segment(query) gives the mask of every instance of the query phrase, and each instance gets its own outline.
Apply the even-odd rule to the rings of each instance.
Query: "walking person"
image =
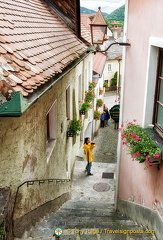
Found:
[[[106,115],[106,114],[104,110],[100,117],[101,125],[101,126],[103,129],[105,125]]]
[[[110,119],[110,115],[107,107],[105,107],[105,110],[104,108],[106,118],[105,119],[105,127],[109,126],[108,125],[108,120]]]
[[[84,143],[83,148],[85,152],[85,156],[87,161],[86,169],[87,171],[87,175],[93,175],[91,172],[92,163],[93,159],[93,148],[95,147],[95,143],[91,142],[90,138],[86,137]]]

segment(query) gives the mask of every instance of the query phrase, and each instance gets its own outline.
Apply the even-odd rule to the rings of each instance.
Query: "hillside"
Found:
[[[83,14],[95,14],[97,11],[92,10],[84,7],[80,7],[80,13]],[[107,13],[102,12],[102,13],[105,18],[109,15]]]
[[[124,17],[125,9],[125,5],[123,5],[123,6],[115,10],[106,17],[105,18],[107,22],[116,21],[120,22],[124,22]]]

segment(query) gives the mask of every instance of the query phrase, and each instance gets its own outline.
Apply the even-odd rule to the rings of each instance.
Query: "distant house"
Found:
[[[163,9],[163,1],[146,1],[128,0],[126,3],[126,29],[124,35],[131,45],[131,47],[127,48],[123,59],[125,59],[125,73],[122,80],[121,103],[121,115],[120,128],[122,128],[121,124],[126,124],[126,121],[134,122],[145,128],[153,127],[154,134],[153,139],[158,142],[163,150],[163,30],[162,25],[163,17],[162,13]],[[123,146],[120,139],[119,144],[119,171],[117,199],[117,208],[124,214],[151,230],[154,230],[158,240],[162,240],[163,224],[162,218],[163,210],[163,193],[162,189],[163,173],[163,165],[155,157],[155,164],[151,163],[152,160],[147,157],[144,162],[140,163],[128,153],[125,141]],[[148,149],[143,152],[139,149],[136,154],[138,157],[141,152],[145,157],[148,153]],[[142,15],[142,9],[145,10]],[[146,142],[141,146],[145,146]],[[146,24],[141,23],[146,22]]]
[[[115,21],[114,21],[110,23],[111,27],[109,28],[113,34],[113,36],[116,40],[117,39],[123,36],[123,27],[118,26],[120,25],[119,22]]]
[[[107,57],[106,64],[104,70],[104,79],[108,84],[109,89],[112,90],[116,90],[117,86],[119,88],[121,84],[122,70],[122,46],[115,44],[116,45],[112,45],[107,52]],[[112,37],[111,36],[107,42],[106,40],[106,47],[115,42],[115,39]],[[112,80],[114,77],[114,76],[117,72],[117,85],[113,84]],[[121,37],[120,39],[117,39],[117,42],[122,42],[122,41]],[[114,89],[113,87],[112,85],[114,85]]]
[[[24,0],[18,1],[11,0],[7,1],[1,1],[0,10],[0,121],[1,128],[0,135],[0,162],[1,166],[0,171],[0,191],[2,198],[0,212],[1,216],[0,221],[0,225],[4,223],[7,230],[7,239],[13,240],[13,236],[22,237],[24,232],[46,214],[51,211],[55,211],[58,207],[70,197],[70,185],[71,175],[75,159],[81,146],[81,140],[80,136],[68,137],[67,134],[71,121],[75,118],[80,119],[79,111],[80,105],[85,96],[85,91],[88,90],[88,82],[92,80],[92,54],[87,52],[88,47],[80,39],[80,14],[79,1],[59,1],[42,0],[28,1]],[[82,116],[80,121],[84,122],[84,117]],[[87,128],[84,124],[83,128]]]

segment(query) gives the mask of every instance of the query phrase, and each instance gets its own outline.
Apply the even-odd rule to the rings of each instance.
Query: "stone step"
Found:
[[[77,201],[71,200],[66,203],[56,212],[51,214],[45,219],[32,228],[26,235],[26,238],[22,238],[21,240],[57,240],[57,239],[54,235],[54,230],[58,227],[63,229],[63,233],[58,239],[60,240],[110,240],[137,240],[141,239],[146,240],[153,240],[155,239],[154,235],[145,233],[139,233],[140,230],[145,231],[146,230],[139,226],[134,222],[128,219],[124,216],[114,210],[114,205],[103,201],[99,202],[91,201]],[[127,230],[133,231],[127,234]],[[137,233],[134,232],[137,231]]]

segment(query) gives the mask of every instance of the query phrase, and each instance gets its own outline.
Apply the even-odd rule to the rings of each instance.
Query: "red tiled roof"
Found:
[[[90,17],[92,17],[95,15],[93,14],[94,15],[90,14],[81,14],[81,35],[87,42],[91,43],[91,35],[90,24],[91,22]]]
[[[93,58],[93,71],[98,74],[102,75],[106,60],[106,56],[102,53],[100,52],[96,52],[96,53]]]
[[[76,36],[41,0],[7,0],[9,1],[0,0],[0,81],[6,82],[0,85],[0,92],[3,86],[7,84],[14,91],[21,91],[24,96],[28,96],[40,86],[46,83],[49,79],[57,74],[62,72],[65,67],[66,67],[86,51],[87,47]]]
[[[114,59],[121,60],[122,60],[122,55],[118,56]]]

